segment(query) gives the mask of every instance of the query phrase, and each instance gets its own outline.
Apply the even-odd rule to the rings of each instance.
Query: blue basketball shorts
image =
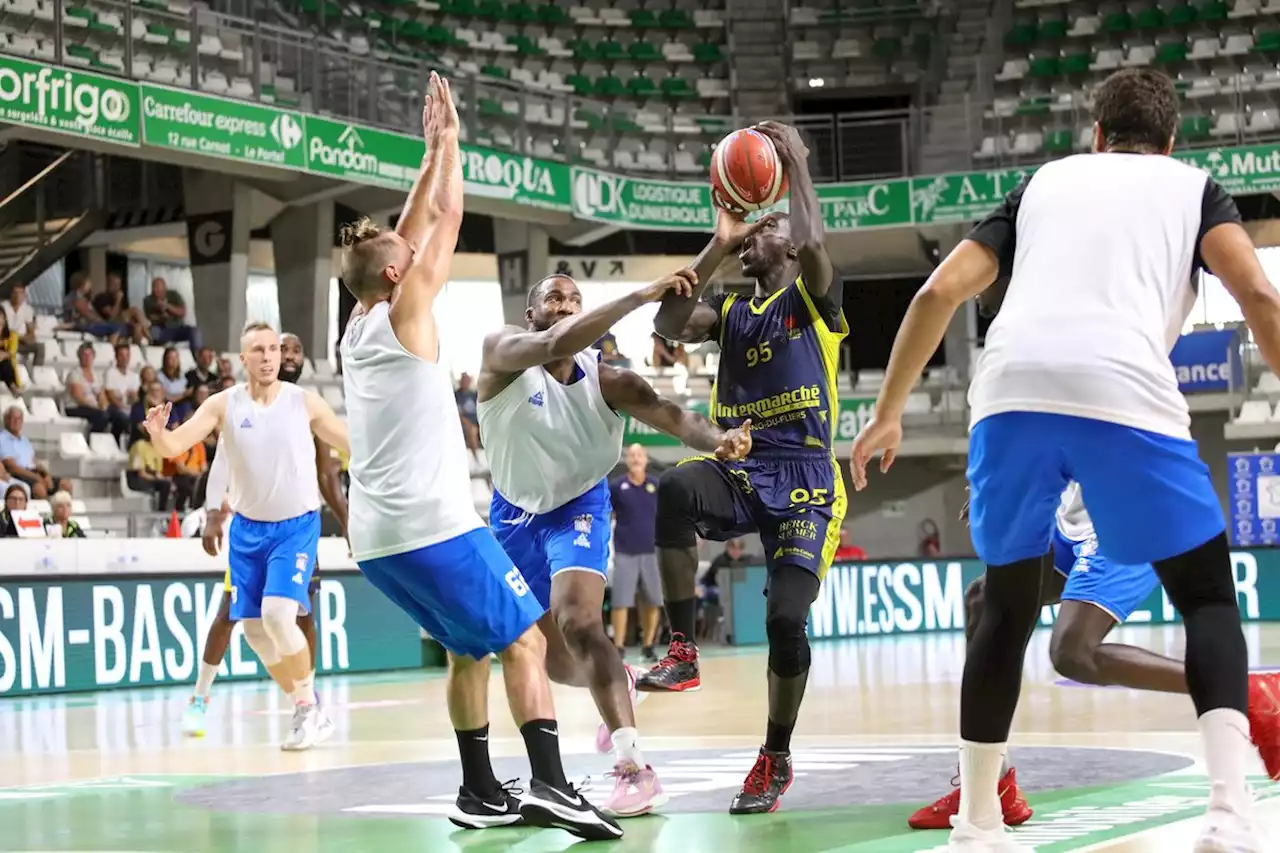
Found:
[[[1097,539],[1073,540],[1066,537],[1055,525],[1053,533],[1054,568],[1067,579],[1061,597],[1062,601],[1072,600],[1088,603],[1098,607],[1113,617],[1117,623],[1124,623],[1159,584],[1158,577],[1150,564],[1129,565],[1113,562],[1098,550]]]
[[[537,622],[543,613],[524,578],[489,532],[481,528],[411,551],[357,562],[368,581],[407,613],[423,629],[451,653],[480,659],[509,647]]]
[[[606,579],[611,539],[611,499],[607,480],[602,480],[587,492],[562,506],[542,514],[530,514],[510,503],[495,490],[491,499],[490,522],[492,533],[508,556],[520,569],[543,610],[549,608],[552,577],[563,571],[589,571]]]
[[[276,522],[257,521],[238,515],[233,516],[228,533],[229,591],[231,597],[230,618],[236,620],[261,618],[262,599],[266,596],[288,598],[297,601],[302,613],[310,613],[309,587],[315,567],[321,527],[320,512],[316,510],[294,518]]]
[[[1206,465],[1200,460],[1195,442],[1093,419],[1047,413],[1009,412],[986,417],[972,427],[969,446],[970,524],[974,548],[985,564],[998,566],[1042,556],[1049,546],[1061,493],[1071,479],[1079,482],[1096,530],[1100,549],[1111,559],[1130,566],[1152,563],[1190,551],[1224,532],[1224,516]]]

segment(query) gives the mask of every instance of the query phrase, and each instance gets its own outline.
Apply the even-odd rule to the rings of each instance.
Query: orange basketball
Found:
[[[713,151],[711,177],[713,199],[716,204],[734,213],[743,214],[773,206],[787,192],[787,178],[773,142],[762,133],[750,128],[733,131],[721,140]]]

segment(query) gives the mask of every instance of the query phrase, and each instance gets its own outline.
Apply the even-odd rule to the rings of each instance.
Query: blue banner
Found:
[[[1170,359],[1176,371],[1180,390],[1184,393],[1226,391],[1233,385],[1240,387],[1243,377],[1238,346],[1238,329],[1195,332],[1180,336],[1170,355]]]
[[[1269,546],[1280,544],[1280,453],[1232,453],[1227,455],[1230,481],[1230,500],[1231,542],[1236,547]]]

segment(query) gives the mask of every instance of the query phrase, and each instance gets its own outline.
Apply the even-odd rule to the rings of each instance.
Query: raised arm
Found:
[[[208,398],[189,419],[174,430],[168,430],[167,425],[172,407],[171,402],[151,408],[147,413],[143,426],[150,435],[153,446],[164,458],[171,458],[188,450],[211,433],[225,416],[227,399],[226,392],[222,391]]]
[[[483,349],[482,373],[490,376],[517,373],[525,369],[571,356],[590,346],[620,320],[641,306],[658,300],[669,294],[688,299],[698,283],[691,270],[680,270],[645,287],[586,312],[580,313],[561,321],[542,331],[533,331],[509,325],[485,338]]]
[[[390,316],[393,328],[402,344],[419,357],[435,360],[437,339],[432,309],[434,301],[449,275],[463,214],[463,187],[458,117],[447,82],[433,73],[428,106],[428,154],[410,203],[413,222],[424,224],[412,226],[421,239],[409,241],[415,250],[413,258],[393,296]]]
[[[440,164],[439,157],[443,152],[436,136],[437,130],[433,123],[436,119],[433,109],[440,95],[442,82],[444,90],[448,92],[448,84],[432,71],[422,114],[423,134],[425,145],[423,159],[419,173],[408,195],[395,229],[407,242],[416,247],[424,245],[429,234],[441,214],[431,203]]]
[[[766,121],[756,126],[757,130],[767,136],[773,141],[788,179],[790,202],[791,240],[797,250],[804,287],[813,298],[820,299],[827,294],[835,279],[834,270],[825,248],[825,232],[820,206],[809,171],[808,160],[809,151],[795,128],[775,122]]]
[[[314,392],[305,390],[305,400],[308,414],[311,420],[311,427],[314,437],[345,454],[350,452],[347,426],[336,414],[331,407],[324,399]]]
[[[342,492],[339,476],[339,467],[327,444],[316,437],[315,443],[318,484],[322,497],[340,524],[345,534],[347,530],[348,518],[348,507],[346,499]]]
[[[740,459],[750,451],[751,444],[749,420],[740,428],[723,431],[702,414],[683,409],[675,403],[658,395],[644,379],[631,371],[602,364],[599,369],[601,391],[607,403],[616,410],[627,414],[662,432],[678,439],[687,447],[714,454],[723,459]]]
[[[712,239],[690,267],[696,277],[696,283],[691,296],[685,297],[673,293],[664,297],[654,320],[655,331],[665,338],[686,343],[697,343],[708,339],[721,318],[715,309],[701,301],[701,295],[724,259],[737,250],[754,227],[721,208],[717,208],[717,221]]]

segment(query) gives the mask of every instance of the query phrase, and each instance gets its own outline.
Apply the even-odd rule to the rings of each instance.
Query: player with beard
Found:
[[[772,812],[793,780],[790,745],[811,662],[806,627],[809,609],[839,545],[839,528],[848,502],[832,443],[838,403],[837,374],[840,343],[849,331],[842,312],[842,285],[825,250],[821,213],[807,165],[807,150],[794,128],[767,121],[755,127],[773,141],[790,182],[790,215],[768,214],[751,227],[721,210],[713,239],[694,264],[700,291],[727,255],[739,248],[743,275],[756,282],[753,297],[726,294],[699,301],[668,295],[655,316],[655,330],[663,337],[689,343],[716,340],[722,352],[709,406],[714,423],[727,429],[752,419],[753,455],[737,463],[699,456],[665,472],[659,484],[656,535],[664,597],[673,635],[668,656],[638,681],[641,691],[683,691],[701,686],[694,639],[697,538],[724,541],[757,531],[762,537],[768,569],[766,628],[769,643],[767,735],[757,761],[729,809],[734,814]]]
[[[224,583],[224,593],[216,616],[207,633],[195,690],[183,715],[182,730],[184,735],[201,738],[205,733],[205,720],[212,685],[229,647],[235,623],[230,617],[230,573],[228,569]],[[226,461],[220,440],[206,488],[206,520],[203,536],[203,547],[210,556],[216,556],[221,548],[225,522],[231,513],[225,497],[227,480]],[[328,446],[315,437],[318,484],[322,498],[345,532],[347,527],[347,503],[340,484],[338,466]],[[281,381],[296,384],[302,376],[305,358],[302,342],[295,334],[285,333],[281,337],[281,362],[278,376]],[[307,640],[314,670],[316,658],[315,604],[320,582],[317,564],[307,592],[311,600],[311,612],[299,615],[297,621]]]
[[[648,813],[667,799],[658,780],[639,749],[634,710],[634,677],[605,633],[601,618],[609,558],[611,501],[607,476],[621,459],[624,413],[721,460],[738,461],[751,449],[750,420],[727,431],[657,395],[647,382],[629,370],[601,363],[599,352],[587,348],[630,312],[671,294],[687,298],[697,281],[691,271],[683,270],[585,313],[577,284],[568,276],[552,275],[535,284],[529,293],[525,327],[507,326],[485,338],[478,391],[478,418],[495,486],[490,513],[491,529],[547,612],[538,623],[547,639],[547,669],[552,681],[589,688],[604,720],[596,742],[600,752],[615,751],[614,791],[603,811],[618,818]]]

